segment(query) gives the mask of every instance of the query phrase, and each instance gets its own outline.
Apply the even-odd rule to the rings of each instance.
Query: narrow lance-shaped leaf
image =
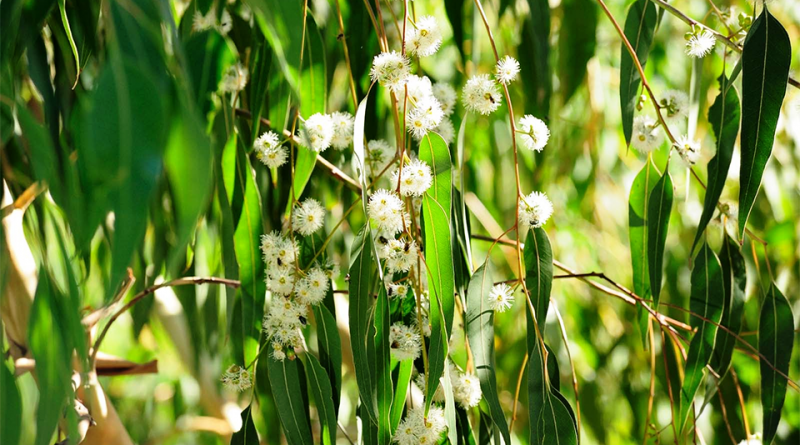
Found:
[[[739,207],[739,237],[742,237],[759,189],[764,170],[771,154],[777,124],[786,90],[791,60],[791,44],[788,34],[779,21],[771,15],[765,4],[761,15],[753,22],[744,44],[742,56],[743,66],[743,77],[742,81],[743,95]]]
[[[746,285],[747,279],[745,261],[738,244],[734,239],[726,235],[719,258],[722,270],[724,297],[723,314],[719,324],[737,335],[741,332],[743,319]],[[723,376],[728,369],[737,340],[733,335],[724,329],[717,330],[713,353],[710,364],[718,375]]]
[[[647,61],[657,24],[657,13],[655,5],[651,0],[637,0],[629,8],[624,27],[624,33],[643,68]],[[641,78],[634,61],[623,41],[621,49],[620,70],[620,102],[623,128],[626,144],[630,144],[633,127],[633,121],[636,102],[638,101]]]
[[[553,255],[548,236],[542,227],[532,229],[528,234],[524,248],[524,256],[526,271],[526,286],[536,312],[535,316],[540,328],[544,327],[549,305],[553,271]]]
[[[287,442],[291,445],[304,445],[314,443],[306,412],[307,407],[300,396],[306,383],[302,380],[297,360],[286,359],[281,361],[275,359],[265,350],[258,361],[266,361],[271,388],[278,414]]]
[[[318,341],[320,361],[322,365],[326,370],[333,389],[333,399],[335,412],[338,412],[342,382],[342,351],[341,340],[336,323],[336,318],[324,304],[312,307],[316,323],[316,329]],[[329,289],[329,294],[332,300],[332,289]]]
[[[488,305],[488,297],[493,285],[491,261],[486,261],[473,275],[470,281],[467,297],[466,331],[473,358],[476,373],[480,381],[483,398],[487,402],[492,423],[499,429],[506,443],[511,443],[508,427],[499,399],[495,371],[494,336],[493,318],[494,312]]]
[[[453,366],[452,362],[446,361],[442,378],[440,379],[445,401],[444,412],[444,417],[448,426],[452,425],[456,425],[456,420],[455,403],[452,383],[451,378],[451,371],[450,367]],[[458,443],[457,433],[456,428],[448,427],[446,434],[450,444]]]
[[[550,44],[550,31],[551,25],[550,8],[548,0],[527,0],[530,11],[530,15],[524,23],[522,30],[522,39],[519,49],[520,54],[525,54],[525,58],[520,56],[521,78],[525,80],[523,84],[530,113],[539,116],[548,116],[552,84],[549,60]]]
[[[365,227],[354,240],[349,271],[349,317],[350,339],[355,367],[355,375],[359,390],[362,411],[367,413],[372,422],[377,422],[377,403],[375,391],[375,385],[370,370],[374,368],[374,364],[368,359],[367,348],[368,335],[371,321],[370,313],[373,305],[373,301],[371,289],[375,278],[375,265],[372,253],[373,248],[369,228]]]
[[[247,406],[241,413],[242,425],[241,429],[235,433],[231,438],[230,445],[259,445],[259,439],[256,431],[251,412],[251,406]]]
[[[649,299],[651,293],[648,268],[648,241],[647,237],[648,205],[649,199],[660,175],[651,160],[649,158],[645,165],[635,178],[630,190],[628,216],[630,248],[631,254],[633,291],[644,299]],[[648,313],[642,308],[638,306],[639,320],[639,328],[643,343],[646,342]]]
[[[3,408],[3,414],[0,418],[0,443],[11,445],[18,445],[22,429],[22,400],[14,376],[4,360],[0,364],[0,404]]]
[[[792,353],[794,337],[794,319],[790,303],[773,281],[762,306],[759,323],[758,344],[759,351],[765,358],[760,360],[761,382],[761,397],[763,413],[763,442],[768,445],[773,442],[780,420],[786,394],[787,380],[784,376],[788,375]]]
[[[428,355],[429,367],[426,403],[426,412],[429,407],[437,387],[436,383],[442,375],[446,358],[448,354],[448,345],[454,314],[454,294],[455,288],[450,227],[451,198],[452,188],[450,155],[446,142],[437,134],[433,133],[424,138],[419,148],[419,157],[431,167],[433,175],[433,184],[425,193],[422,204],[425,261],[428,277],[430,301],[430,318],[432,330]]]
[[[337,418],[333,402],[333,393],[331,383],[325,370],[322,366],[318,359],[311,354],[304,354],[305,365],[312,394],[314,398],[319,416],[321,431],[321,440],[323,445],[334,445],[336,442],[336,436],[338,427],[337,422]]]
[[[657,308],[661,289],[663,258],[673,198],[673,184],[667,168],[665,168],[664,174],[654,187],[648,203],[647,236],[648,270],[651,292],[653,299],[653,306]]]
[[[740,117],[740,105],[737,90],[733,87],[728,88],[729,84],[724,73],[719,78],[720,92],[708,113],[708,119],[716,138],[716,155],[708,162],[708,181],[704,203],[703,210],[691,251],[693,251],[711,219],[723,190],[732,158],[734,146],[739,129]]]
[[[409,384],[414,366],[413,360],[406,360],[399,362],[399,368],[397,380],[395,383],[394,400],[395,402],[392,404],[390,418],[391,430],[393,434],[400,422],[405,405],[406,396],[409,388]]]
[[[585,79],[587,71],[587,64],[594,55],[596,43],[596,31],[598,19],[598,8],[596,0],[564,0],[562,4],[563,12],[562,27],[559,33],[559,47],[560,59],[559,76],[562,81],[562,95],[564,103],[568,102],[575,92]]]
[[[391,426],[391,411],[393,392],[391,373],[390,345],[389,345],[390,315],[389,303],[385,285],[380,285],[375,307],[373,336],[371,340],[374,350],[374,358],[375,376],[378,423],[378,443],[388,445],[392,435]]]
[[[540,341],[531,333],[533,320],[529,309],[527,310],[529,359],[528,366],[528,400],[530,439],[530,444],[545,445],[554,444],[569,445],[578,444],[577,434],[570,410],[565,404],[563,397],[559,397],[556,390],[550,385]]]
[[[704,376],[704,370],[711,357],[717,328],[715,323],[719,323],[722,315],[724,298],[722,269],[719,260],[714,252],[704,243],[696,258],[691,277],[690,311],[704,318],[692,315],[689,322],[696,331],[690,343],[684,371],[684,380],[681,388],[680,407],[680,425],[682,430],[686,423],[698,388]]]

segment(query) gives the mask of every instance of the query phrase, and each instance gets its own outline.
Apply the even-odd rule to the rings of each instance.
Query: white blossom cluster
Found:
[[[399,445],[412,445],[437,444],[447,429],[447,422],[446,422],[443,409],[437,406],[433,405],[429,409],[427,419],[425,416],[425,406],[421,405],[408,410],[406,416],[399,425],[393,437],[393,441]]]
[[[393,274],[398,273],[408,272],[416,263],[418,252],[419,251],[415,240],[390,239],[383,243],[381,239],[378,243],[382,243],[378,252],[381,259],[385,260],[386,270]]]
[[[403,55],[395,51],[385,52],[380,54],[373,59],[373,64],[370,73],[371,78],[373,82],[377,82],[391,91],[397,94],[402,93],[410,71],[410,61]]]
[[[487,115],[497,110],[500,106],[502,102],[502,98],[498,86],[489,76],[484,74],[471,77],[467,82],[462,91],[462,99],[467,110],[479,113],[483,115]]]
[[[285,163],[288,157],[288,151],[280,142],[277,134],[271,131],[267,131],[257,138],[254,143],[254,147],[256,158],[269,168],[275,168],[279,167]]]
[[[433,178],[431,168],[424,161],[417,159],[412,159],[407,165],[401,164],[400,168],[394,171],[391,178],[392,184],[399,184],[400,188],[400,194],[404,196],[421,196],[431,187]]]
[[[691,166],[695,164],[699,157],[701,147],[700,142],[692,139],[687,134],[682,136],[679,136],[674,145],[676,151],[687,165]]]
[[[545,193],[535,191],[524,197],[521,197],[518,207],[520,223],[531,228],[537,228],[543,226],[553,213],[553,205]]]
[[[233,363],[225,372],[220,379],[224,387],[230,390],[238,392],[244,391],[252,386],[252,383],[249,372],[245,369]]]
[[[633,132],[631,140],[631,144],[634,148],[642,153],[649,153],[657,149],[663,141],[663,134],[658,126],[658,122],[649,116],[641,115],[634,118],[633,128]]]
[[[246,67],[240,62],[230,66],[224,73],[219,86],[220,91],[228,93],[234,93],[243,90],[247,84],[249,77],[249,73]]]
[[[301,203],[296,204],[292,213],[292,226],[293,230],[305,236],[309,236],[319,230],[323,226],[324,222],[325,210],[321,204],[316,200],[312,198],[307,198]]]
[[[479,380],[477,376],[471,373],[467,373],[460,371],[451,361],[449,364],[449,375],[454,398],[455,402],[463,408],[468,409],[478,405],[482,397],[482,393]],[[432,399],[436,403],[445,403],[444,389],[439,384]],[[425,374],[418,374],[414,381],[424,394],[427,390]]]
[[[403,202],[395,192],[383,189],[379,189],[370,195],[367,207],[368,216],[371,219],[380,235],[388,239],[403,231],[405,226],[410,219]]]
[[[421,337],[418,330],[400,323],[395,323],[390,327],[389,338],[390,349],[392,358],[398,361],[409,360],[415,360],[420,356],[421,350]]]
[[[526,115],[519,119],[519,127],[517,131],[521,134],[520,138],[524,144],[529,150],[541,152],[548,142],[550,135],[549,127],[543,121],[531,115]]]
[[[406,37],[405,44],[405,48],[408,53],[421,57],[431,56],[437,52],[442,42],[442,35],[437,22],[433,16],[423,16],[414,23],[412,22],[413,27]]]
[[[354,118],[349,112],[335,112],[331,114],[316,113],[308,117],[303,123],[300,134],[300,141],[302,145],[318,153],[325,151],[331,146],[338,150],[343,150],[349,147],[353,140],[354,124]]]
[[[368,177],[376,177],[387,169],[394,160],[396,152],[395,147],[385,140],[379,139],[377,140],[370,140],[367,145],[367,150],[365,162],[366,172]],[[354,164],[356,160],[354,157]]]
[[[702,58],[711,53],[715,47],[716,39],[713,33],[705,29],[698,27],[694,27],[693,31],[686,35],[687,40],[685,50],[687,55],[696,58]]]
[[[667,90],[659,102],[662,115],[668,124],[677,123],[683,123],[688,118],[689,106],[688,96],[685,92],[678,90]]]
[[[746,439],[741,441],[738,445],[761,445],[763,444],[761,435],[762,434],[759,433],[751,435]]]
[[[200,32],[214,29],[224,36],[228,34],[232,28],[232,18],[230,14],[227,10],[223,10],[222,15],[218,19],[215,7],[211,7],[208,12],[204,15],[197,8],[195,11],[192,18],[192,32]]]

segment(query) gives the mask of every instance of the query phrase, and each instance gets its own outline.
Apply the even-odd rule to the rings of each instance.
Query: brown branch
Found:
[[[318,153],[317,158],[317,162],[323,166],[334,178],[342,182],[356,192],[361,192],[361,187],[359,183],[320,155]],[[250,111],[238,108],[235,109],[235,114],[246,119],[252,119],[252,115]],[[284,129],[282,132],[283,136],[285,137],[295,144],[300,144],[299,139],[289,131]],[[259,119],[261,124],[273,128],[270,121],[263,117]]]
[[[183,277],[148,287],[137,294],[126,304],[115,313],[104,327],[93,346],[90,361],[91,366],[95,364],[100,345],[114,321],[120,316],[144,298],[162,288],[175,286],[186,285],[215,284],[223,284],[235,289],[241,286],[241,281],[222,278],[212,277]]]

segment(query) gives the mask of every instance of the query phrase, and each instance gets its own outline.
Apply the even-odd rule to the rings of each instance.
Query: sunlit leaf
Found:
[[[372,292],[376,270],[372,254],[373,250],[369,228],[365,227],[354,240],[351,252],[351,262],[349,270],[349,317],[350,339],[355,367],[355,376],[358,384],[362,410],[368,414],[368,419],[362,419],[366,423],[373,422],[377,423],[378,416],[376,387],[377,383],[373,377],[375,364],[370,362],[367,352],[367,342],[374,340],[368,336],[371,324],[371,311],[374,304],[373,292]]]
[[[541,330],[543,329],[550,301],[550,293],[552,284],[553,268],[553,255],[548,236],[542,227],[538,227],[529,231],[524,247],[524,256],[526,271],[525,280],[532,304],[536,312],[535,316]]]
[[[654,187],[650,195],[646,222],[647,226],[647,246],[648,270],[651,293],[653,297],[653,306],[657,308],[661,289],[663,266],[663,260],[673,198],[673,184],[669,173],[666,168],[664,173]]]
[[[649,299],[651,293],[648,266],[648,201],[660,175],[649,158],[645,165],[635,178],[630,190],[628,212],[629,238],[631,255],[633,290],[636,294],[645,299]],[[647,320],[650,316],[643,308],[639,307],[639,329],[644,343],[647,333]]]

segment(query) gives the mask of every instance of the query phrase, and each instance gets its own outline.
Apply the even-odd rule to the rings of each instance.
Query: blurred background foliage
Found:
[[[346,39],[358,99],[368,91],[371,59],[381,50],[362,0],[309,0],[304,62],[295,59],[302,44],[303,2],[296,0],[215,1],[123,0],[3,0],[0,6],[2,41],[0,105],[4,218],[9,201],[47,182],[48,190],[28,206],[21,224],[40,277],[49,276],[63,320],[103,307],[118,292],[130,266],[135,280],[127,295],[136,294],[156,282],[189,275],[240,278],[263,296],[263,269],[248,277],[235,246],[281,226],[292,184],[289,164],[272,174],[250,154],[253,139],[267,127],[246,115],[267,119],[272,130],[293,130],[292,107],[306,117],[314,112],[355,111],[341,42]],[[522,65],[521,80],[510,88],[516,114],[532,113],[548,122],[552,137],[543,153],[521,151],[521,189],[547,191],[557,210],[547,227],[556,259],[580,272],[600,271],[631,288],[627,211],[628,192],[646,157],[625,147],[618,98],[621,39],[593,0],[488,0],[483,2],[500,53],[517,57]],[[147,297],[113,324],[100,350],[138,364],[158,360],[158,373],[100,377],[100,382],[135,444],[227,443],[229,423],[252,398],[224,391],[218,378],[229,364],[254,357],[257,339],[230,333],[244,325],[232,309],[244,292],[210,285],[178,287]],[[636,327],[636,309],[577,280],[554,281],[552,299],[563,319],[566,342],[552,310],[544,332],[560,363],[561,389],[576,408],[572,379],[578,381],[582,444],[639,444],[645,432],[650,390],[650,356]],[[800,88],[788,87],[772,155],[748,226],[769,244],[767,249],[744,240],[749,275],[743,337],[755,345],[761,295],[771,276],[799,314],[800,258]],[[515,190],[507,108],[488,117],[468,116],[463,173],[472,233],[494,236],[514,224]],[[697,133],[704,147],[696,169],[703,179],[715,145],[706,113],[718,92],[716,77],[739,56],[722,57],[722,50],[695,63],[683,54],[686,25],[667,13],[661,19],[645,71],[656,93],[672,88],[690,92],[694,75]],[[410,2],[417,14],[433,14],[444,28],[445,42],[436,56],[421,60],[420,72],[459,88],[470,75],[490,72],[495,62],[484,26],[471,0],[419,1]],[[729,375],[697,423],[707,443],[732,443],[728,431],[738,440],[761,429],[758,361],[737,349],[733,362],[745,402],[743,419],[735,384]],[[679,162],[672,162],[676,205],[671,215],[665,260],[666,285],[661,301],[688,308],[691,247],[705,194]],[[524,300],[518,297],[513,310],[495,317],[498,388],[504,411],[510,419],[525,346]],[[327,234],[358,195],[317,162],[306,185],[296,183],[294,192],[319,199],[328,209]],[[674,351],[657,343],[656,385],[650,434],[669,425],[671,414],[667,380],[680,387]],[[30,372],[15,379],[21,395],[22,443],[34,442],[37,405],[45,400]],[[381,90],[367,110],[366,137],[394,140],[387,95]],[[354,229],[363,225],[364,215],[355,210],[337,230],[327,252],[346,271]],[[346,345],[340,423],[355,438],[357,389]],[[777,443],[800,443],[800,393],[789,389]],[[774,0],[768,5],[796,43],[800,40],[800,8],[791,0]],[[249,69],[249,84],[237,97],[216,90],[224,72],[237,60]],[[724,29],[707,1],[673,0],[671,4],[709,26]],[[253,417],[264,443],[278,443],[279,428],[268,403]],[[192,32],[194,12],[221,16],[230,13],[230,31]],[[492,251],[498,280],[514,278],[513,251],[505,247]],[[386,32],[399,49],[393,15],[402,15],[402,1],[380,2]],[[522,391],[513,433],[515,443],[527,443],[526,391]],[[328,150],[323,157],[354,177],[350,152]],[[738,192],[737,154],[721,201],[735,203]],[[40,334],[58,341],[81,343],[65,323]],[[751,3],[735,0],[714,0],[717,8],[754,14]],[[626,1],[607,2],[617,21],[624,22]],[[708,243],[718,249],[723,228],[718,223],[709,230]],[[490,243],[473,240],[475,261],[483,261]],[[2,289],[13,281],[4,246]],[[789,375],[800,376],[800,348],[795,348]],[[688,323],[687,313],[662,305],[661,312]],[[652,158],[660,170],[666,163],[666,143]],[[346,296],[336,294],[338,317],[346,317]],[[796,78],[800,61],[795,47],[791,71]],[[336,280],[335,289],[346,289],[344,271]],[[300,149],[297,164],[314,165]],[[458,129],[465,112],[459,105],[454,124]],[[464,363],[462,343],[452,355]],[[340,5],[344,36],[340,31],[336,5]],[[672,441],[669,428],[662,433],[662,443]],[[241,177],[253,165],[254,181]],[[247,232],[242,217],[256,226]],[[6,335],[3,351],[14,346]]]

